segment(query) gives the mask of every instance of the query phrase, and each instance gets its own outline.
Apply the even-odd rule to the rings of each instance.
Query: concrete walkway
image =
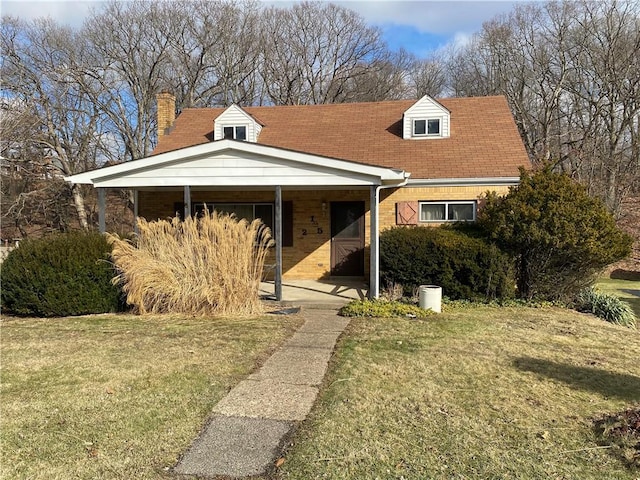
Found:
[[[179,474],[206,477],[226,476],[239,478],[254,475],[260,475],[272,468],[283,445],[297,423],[305,419],[315,401],[337,339],[349,322],[348,318],[338,317],[335,310],[309,310],[303,311],[306,321],[284,345],[269,358],[259,370],[237,385],[215,407],[208,425],[179,462],[174,471]]]

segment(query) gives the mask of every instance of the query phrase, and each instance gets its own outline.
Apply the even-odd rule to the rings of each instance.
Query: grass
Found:
[[[483,307],[451,310],[424,320],[354,318],[339,345],[319,400],[307,421],[298,428],[276,477],[290,479],[358,479],[362,478],[439,479],[638,479],[638,471],[631,471],[612,446],[598,444],[592,420],[640,401],[640,335],[634,330],[612,325],[588,315],[555,308],[501,308]]]
[[[640,320],[640,281],[635,281],[605,278],[598,281],[595,287],[604,292],[614,294],[620,297],[632,307],[637,318]]]
[[[168,472],[202,428],[214,404],[272,352],[302,319],[298,316],[267,316],[256,319],[225,320],[184,316],[134,316],[99,315],[56,319],[5,319],[1,320],[2,352],[0,398],[0,479],[112,479],[117,478],[154,479],[173,478]]]

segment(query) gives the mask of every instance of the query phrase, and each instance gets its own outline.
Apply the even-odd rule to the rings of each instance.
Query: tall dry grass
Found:
[[[107,238],[112,245],[114,262],[120,273],[113,281],[120,283],[127,296],[127,302],[140,313],[180,313],[223,316],[238,315],[254,315],[262,312],[262,305],[259,299],[259,286],[268,249],[272,244],[271,233],[258,219],[252,222],[215,212],[195,218],[149,221],[138,219],[139,234],[135,243],[110,234]]]

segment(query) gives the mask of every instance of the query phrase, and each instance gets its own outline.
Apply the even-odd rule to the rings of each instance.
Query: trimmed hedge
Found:
[[[511,259],[493,245],[480,238],[475,238],[463,232],[447,227],[432,228],[424,227],[395,227],[383,232],[380,237],[380,265],[382,282],[388,285],[392,283],[402,284],[405,295],[411,295],[416,287],[427,284],[440,285],[443,289],[443,295],[451,299],[485,300],[510,298],[514,296],[515,283]]]
[[[23,316],[52,317],[111,312],[121,310],[123,306],[121,290],[110,282],[116,273],[109,260],[111,249],[104,236],[96,232],[73,232],[58,234],[34,240],[25,240],[7,256],[1,266],[2,286],[1,297],[3,308],[6,312]]]

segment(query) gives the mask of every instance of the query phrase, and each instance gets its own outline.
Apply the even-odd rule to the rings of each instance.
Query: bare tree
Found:
[[[516,6],[512,13],[487,23],[468,46],[455,52],[449,59],[450,87],[456,95],[480,95],[503,94],[508,99],[526,147],[533,162],[552,162],[587,185],[592,194],[601,196],[613,212],[617,211],[624,196],[640,183],[638,119],[640,112],[640,5],[630,2],[578,0]]]
[[[173,35],[171,10],[165,8],[167,4],[137,0],[130,2],[120,2],[113,0],[100,11],[89,17],[85,23],[83,30],[92,57],[86,65],[86,76],[91,79],[83,87],[91,93],[95,105],[109,120],[124,150],[122,160],[136,159],[149,155],[154,145],[156,125],[155,108],[155,96],[165,85],[166,80],[170,75],[168,52]]]
[[[262,66],[262,73],[266,92],[270,100],[277,104],[316,104],[352,101],[357,97],[358,92],[354,90],[354,85],[358,85],[358,78],[366,76],[372,68],[379,71],[387,65],[387,50],[378,29],[367,26],[363,18],[353,11],[331,4],[304,2],[287,9],[272,8],[264,12],[262,20],[263,30],[264,60]]]
[[[259,60],[261,51],[259,38],[260,6],[256,0],[245,0],[241,2],[196,0],[169,3],[164,6],[171,11],[172,30],[174,33],[170,41],[169,56],[174,75],[166,81],[171,82],[170,89],[176,93],[178,105],[185,107],[238,104],[249,105],[261,102],[260,77],[258,71]]]
[[[84,43],[82,37],[72,30],[59,26],[48,20],[37,20],[32,23],[25,23],[13,18],[3,17],[2,24],[2,92],[11,105],[18,105],[33,122],[29,131],[32,136],[21,139],[25,143],[18,151],[30,153],[24,161],[35,163],[27,170],[32,170],[43,165],[58,172],[58,176],[75,174],[99,166],[106,150],[104,142],[105,135],[98,108],[84,92],[78,80],[83,75],[79,66],[85,63],[84,53],[81,47]],[[84,228],[88,228],[84,194],[80,185],[69,186],[80,224]],[[33,156],[34,147],[40,156]]]
[[[66,229],[72,217],[71,196],[69,189],[56,174],[56,169],[50,162],[51,157],[47,153],[47,149],[35,140],[39,135],[38,129],[42,126],[37,116],[18,100],[4,98],[0,104],[0,149],[2,201],[0,205],[2,220],[3,239],[25,238],[34,232],[61,230]]]
[[[415,59],[409,70],[409,83],[413,94],[417,99],[427,94],[434,98],[443,94],[447,85],[446,67],[444,59],[439,55],[435,55],[430,58],[420,59]]]

